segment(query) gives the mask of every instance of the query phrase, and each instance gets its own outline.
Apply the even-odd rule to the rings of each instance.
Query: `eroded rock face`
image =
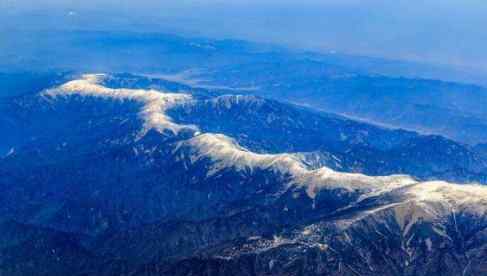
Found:
[[[252,96],[217,96],[203,89],[166,92],[164,87],[150,89],[117,87],[117,76],[87,75],[42,92],[3,103],[0,128],[7,138],[1,145],[8,150],[0,160],[0,222],[0,230],[7,234],[0,244],[0,268],[10,275],[63,275],[67,273],[85,275],[437,275],[481,275],[486,272],[487,212],[487,190],[484,186],[452,184],[444,180],[484,181],[486,161],[472,149],[441,137],[385,129]]]

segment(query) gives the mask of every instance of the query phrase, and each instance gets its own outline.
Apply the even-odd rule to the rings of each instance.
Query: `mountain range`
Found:
[[[2,191],[0,199],[0,272],[7,275],[405,275],[482,275],[487,273],[487,219],[486,156],[484,147],[448,138],[369,123],[332,112],[297,104],[288,99],[280,100],[273,90],[263,93],[261,83],[188,83],[163,76],[126,74],[95,74],[75,75],[62,73],[48,78],[26,92],[6,97],[0,100],[0,185]],[[465,102],[461,108],[471,108],[480,103]],[[255,90],[233,88],[257,86]]]

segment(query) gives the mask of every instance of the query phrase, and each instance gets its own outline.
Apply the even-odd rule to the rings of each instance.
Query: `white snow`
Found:
[[[193,138],[179,142],[174,151],[184,146],[190,147],[190,158],[193,163],[203,159],[210,159],[212,163],[206,176],[211,177],[226,168],[231,168],[239,171],[251,173],[256,170],[270,170],[290,178],[289,187],[296,186],[304,187],[309,197],[314,198],[322,190],[337,190],[348,193],[356,193],[360,196],[360,200],[396,190],[407,198],[407,204],[388,206],[395,209],[397,221],[406,232],[420,218],[434,219],[440,213],[450,212],[454,210],[466,210],[481,215],[487,215],[487,187],[476,185],[460,185],[443,182],[430,182],[420,183],[409,176],[403,175],[379,176],[368,176],[361,174],[345,173],[337,172],[325,167],[313,170],[306,165],[299,154],[288,153],[278,154],[263,154],[255,153],[242,147],[233,139],[222,134],[206,133],[201,133],[197,126],[191,125],[180,125],[173,122],[165,112],[168,108],[181,104],[194,103],[191,95],[185,94],[166,93],[161,91],[136,89],[113,89],[101,85],[105,75],[101,74],[88,74],[77,80],[71,81],[59,87],[45,91],[42,95],[53,97],[76,95],[121,100],[130,100],[142,103],[140,115],[145,121],[141,136],[151,129],[162,132],[170,131],[176,134],[183,129],[193,130]],[[219,103],[227,104],[242,100],[247,101],[255,99],[249,97],[233,98],[223,96],[218,99]]]
[[[176,150],[181,146],[188,146],[193,149],[192,162],[195,162],[203,158],[210,158],[214,163],[212,167],[208,172],[208,176],[211,176],[225,168],[233,168],[239,171],[247,171],[251,172],[256,169],[269,169],[282,174],[289,174],[294,175],[306,170],[303,164],[297,160],[299,159],[291,154],[260,154],[252,152],[238,145],[235,140],[222,134],[217,134],[205,133],[194,137],[189,140],[180,143]]]
[[[351,192],[355,191],[368,196],[377,195],[381,193],[387,192],[397,188],[416,183],[411,177],[403,175],[381,176],[377,176],[373,177],[360,174],[347,173],[337,172],[325,167],[313,171],[309,171],[297,177],[295,184],[307,186],[307,193],[313,199],[319,191],[324,188],[329,189],[342,189]]]
[[[388,204],[363,212],[352,218],[338,222],[337,225],[344,229],[369,216],[373,216],[385,210],[392,210],[394,218],[401,229],[404,237],[409,236],[412,228],[416,224],[420,221],[433,223],[432,228],[438,235],[449,238],[441,222],[451,216],[455,219],[456,212],[463,212],[480,217],[487,217],[487,187],[478,185],[463,185],[437,181],[431,182],[418,182],[414,184],[406,186],[396,191],[398,195],[403,196],[403,200],[399,202]],[[381,220],[380,216],[375,218]]]
[[[192,100],[191,95],[185,94],[167,93],[155,90],[131,89],[114,89],[103,86],[99,83],[106,77],[102,74],[85,74],[81,79],[71,81],[59,87],[45,91],[42,95],[46,96],[57,97],[62,96],[77,95],[110,99],[121,100],[129,100],[142,103],[143,105],[140,115],[144,120],[144,127],[139,136],[139,138],[146,134],[149,130],[153,129],[162,132],[168,130],[175,134],[184,129],[190,129],[194,131],[199,130],[194,125],[180,125],[175,123],[165,114],[165,110],[178,104]]]
[[[406,195],[420,205],[436,205],[435,211],[449,212],[456,211],[467,211],[480,216],[487,215],[487,186],[469,184],[471,185],[461,185],[438,181],[434,181],[430,182],[426,182],[415,185],[407,191]]]
[[[425,241],[428,251],[432,251],[432,248],[433,244],[430,238],[427,238]]]
[[[4,158],[11,156],[14,154],[15,154],[15,148],[11,148],[4,156]]]
[[[232,168],[238,171],[247,171],[251,172],[256,169],[269,170],[291,177],[293,180],[291,184],[305,186],[309,196],[313,199],[321,189],[341,189],[351,192],[356,191],[370,196],[390,191],[397,188],[416,183],[410,176],[398,175],[376,177],[372,177],[360,174],[343,173],[334,171],[325,167],[315,170],[309,170],[302,160],[299,154],[292,154],[288,153],[280,154],[260,154],[252,152],[238,145],[236,141],[222,134],[213,134],[207,133],[196,136],[189,140],[181,142],[179,146],[187,145],[193,150],[191,162],[195,162],[203,158],[209,158],[213,161],[213,165],[209,170],[207,176],[211,176],[225,168]]]

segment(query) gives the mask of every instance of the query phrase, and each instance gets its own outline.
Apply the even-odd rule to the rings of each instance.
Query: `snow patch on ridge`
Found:
[[[415,185],[405,193],[419,204],[425,205],[432,204],[439,204],[443,205],[445,210],[456,211],[467,211],[470,213],[475,214],[480,216],[487,215],[487,187],[479,185],[461,185],[438,181],[434,181],[430,182],[424,182],[419,185]]]
[[[412,226],[420,220],[434,222],[451,215],[455,216],[456,213],[463,212],[480,217],[487,217],[487,187],[478,185],[461,185],[438,181],[427,182],[419,183],[408,188],[404,194],[407,200],[394,208],[395,218],[406,236],[410,231]],[[445,235],[444,230],[435,228],[438,234]]]
[[[208,177],[225,168],[231,167],[239,171],[248,170],[251,172],[255,169],[269,169],[282,174],[294,175],[302,173],[306,171],[305,166],[299,161],[297,157],[292,154],[260,154],[252,152],[238,145],[235,140],[222,134],[216,134],[206,133],[194,137],[189,140],[181,142],[177,147],[188,146],[193,150],[191,159],[192,163],[204,158],[209,158],[215,163],[208,173]]]
[[[355,191],[367,197],[378,195],[398,188],[417,183],[414,179],[409,176],[403,175],[379,176],[368,176],[361,174],[337,172],[326,167],[325,167],[299,175],[295,182],[306,187],[308,195],[313,199],[319,191],[324,188],[331,189],[343,189],[349,192],[353,192]]]
[[[463,185],[455,184],[439,181],[433,181],[429,182],[420,182],[408,186],[404,189],[397,190],[396,194],[403,197],[401,201],[392,203],[361,212],[352,218],[339,221],[337,225],[345,229],[365,219],[370,216],[378,215],[377,220],[382,221],[381,213],[389,210],[392,211],[397,224],[400,228],[404,237],[409,236],[413,227],[418,223],[424,222],[433,223],[432,228],[438,235],[446,237],[448,236],[442,222],[448,218],[454,218],[460,213],[466,213],[481,218],[487,216],[487,187],[478,185]]]
[[[139,138],[145,135],[149,130],[153,129],[161,132],[170,131],[175,135],[185,128],[195,132],[199,129],[193,125],[180,125],[173,122],[165,113],[167,109],[181,103],[189,101],[192,99],[191,95],[185,94],[167,93],[155,90],[131,89],[114,89],[103,86],[100,84],[107,75],[101,74],[87,74],[82,76],[82,79],[70,81],[56,88],[45,91],[42,95],[54,97],[62,96],[77,95],[122,100],[129,100],[139,102],[143,104],[143,108],[139,114],[144,121],[144,127],[139,136]]]

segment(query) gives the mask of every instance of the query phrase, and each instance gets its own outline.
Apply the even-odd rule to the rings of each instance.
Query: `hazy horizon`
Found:
[[[50,0],[36,1],[3,0],[0,4],[1,23],[4,34],[20,29],[29,30],[106,30],[148,32],[158,32],[219,38],[243,39],[258,42],[267,42],[295,48],[308,49],[324,52],[333,52],[418,62],[437,65],[446,65],[469,70],[487,72],[487,31],[484,27],[487,23],[487,3],[471,0],[459,2],[451,0],[409,1],[397,1],[393,3],[383,0],[364,1],[350,0],[343,1],[329,0],[324,1],[306,0],[298,4],[293,1],[276,1],[272,0],[258,1],[237,1],[199,0],[173,2],[146,0],[136,1],[120,1],[106,0],[91,2]]]

